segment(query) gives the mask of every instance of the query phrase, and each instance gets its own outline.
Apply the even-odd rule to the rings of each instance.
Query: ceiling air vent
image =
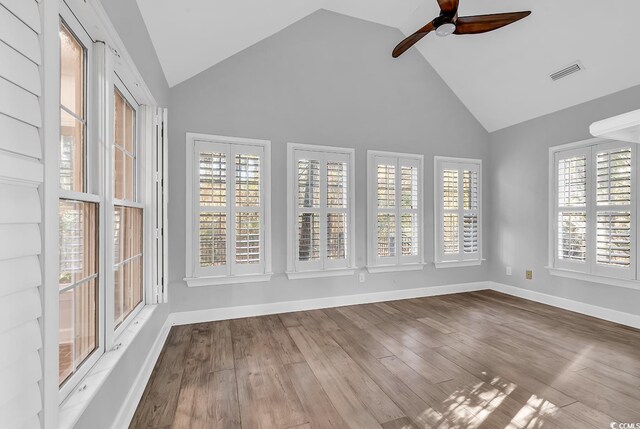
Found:
[[[550,78],[554,81],[556,81],[578,72],[585,69],[581,62],[577,61],[565,67],[550,74]]]

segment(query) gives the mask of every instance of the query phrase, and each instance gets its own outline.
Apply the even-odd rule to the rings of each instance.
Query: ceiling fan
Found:
[[[433,31],[439,36],[448,36],[452,34],[475,34],[488,32],[503,27],[528,16],[532,12],[528,11],[460,17],[457,16],[459,0],[437,0],[441,10],[440,15],[408,37],[398,44],[393,51],[392,55],[395,59],[407,50],[429,33]]]

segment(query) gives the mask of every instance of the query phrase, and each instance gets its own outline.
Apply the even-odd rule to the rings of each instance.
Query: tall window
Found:
[[[636,155],[634,146],[626,143],[595,140],[583,145],[575,145],[565,150],[560,149],[553,152],[554,185],[553,190],[553,267],[601,276],[625,279],[636,279],[635,265],[636,239],[636,196],[635,175]]]
[[[404,269],[423,269],[423,204],[422,200],[423,156],[418,155],[368,151],[368,268],[370,272]]]
[[[481,160],[435,157],[435,187],[434,191],[436,212],[435,221],[436,240],[435,247],[435,262],[437,267],[476,265],[481,263],[481,253],[482,249],[481,236]]]
[[[113,251],[114,293],[114,328],[117,329],[120,325],[143,301],[143,206],[138,202],[137,169],[137,139],[136,112],[133,101],[129,102],[117,87],[114,90],[113,157],[113,185],[114,207],[113,217],[114,247]]]
[[[288,277],[295,278],[323,275],[353,274],[355,262],[352,243],[354,234],[353,221],[354,190],[353,186],[354,150],[310,145],[288,144],[288,192],[289,196],[288,247]]]
[[[187,263],[191,272],[187,282],[190,286],[241,281],[265,280],[264,275],[270,275],[270,261],[268,251],[269,234],[266,213],[268,185],[268,142],[263,141],[188,134],[189,163],[188,168],[188,226],[193,233],[193,238],[187,233],[188,246]]]
[[[59,381],[61,385],[70,378],[99,346],[98,330],[99,302],[98,226],[99,200],[96,190],[97,183],[91,180],[97,172],[93,163],[87,162],[87,59],[88,49],[65,23],[61,22],[59,34],[61,70],[60,91],[60,146],[59,169],[60,174],[59,231]]]

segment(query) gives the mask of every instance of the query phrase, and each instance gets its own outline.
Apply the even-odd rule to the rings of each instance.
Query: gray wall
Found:
[[[145,25],[140,11],[135,0],[100,0],[111,21],[146,83],[160,107],[168,107],[169,99],[169,88],[154,47]]]
[[[485,280],[489,277],[487,266],[435,270],[432,264],[420,272],[380,274],[366,274],[366,283],[358,283],[357,276],[289,281],[284,275],[286,264],[286,194],[286,142],[356,147],[356,238],[357,265],[363,268],[366,262],[365,236],[366,150],[372,149],[425,154],[425,228],[426,260],[433,260],[433,155],[480,157],[488,168],[488,134],[418,52],[410,51],[395,61],[390,54],[394,46],[403,37],[399,30],[326,11],[319,11],[173,88],[170,93],[169,202],[169,248],[170,304],[172,312],[302,299]],[[270,283],[189,288],[181,281],[185,274],[185,132],[194,132],[272,140],[272,201],[273,269],[276,274]]]
[[[548,147],[590,138],[589,125],[595,121],[640,108],[640,85],[630,89],[498,131],[491,134],[490,154],[492,170],[488,176],[492,199],[490,215],[489,258],[491,280],[591,304],[640,315],[640,291],[605,285],[583,282],[551,276],[545,268],[548,261]],[[533,269],[533,280],[525,280],[525,269]],[[513,267],[513,276],[505,276],[505,268],[508,264]]]

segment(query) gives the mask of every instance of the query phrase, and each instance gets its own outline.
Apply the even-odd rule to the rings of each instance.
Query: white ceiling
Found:
[[[640,84],[640,25],[636,25],[635,18],[640,16],[640,2],[636,0],[509,0],[461,0],[459,16],[522,10],[532,10],[532,15],[515,24],[488,34],[440,38],[430,35],[417,44],[417,48],[488,131],[493,131]],[[169,84],[173,86],[191,77],[288,26],[320,8],[398,28],[405,34],[411,33],[438,14],[437,0],[137,0]],[[587,70],[553,83],[548,74],[579,59]]]

